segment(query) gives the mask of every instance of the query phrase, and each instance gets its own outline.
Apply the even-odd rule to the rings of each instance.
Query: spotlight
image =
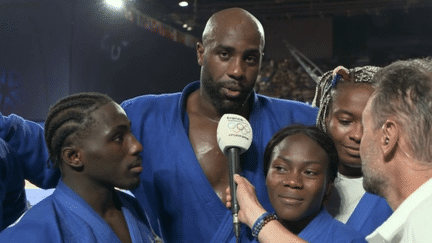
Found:
[[[183,24],[183,28],[188,28],[188,26],[185,22],[185,24]]]
[[[188,1],[184,0],[180,0],[178,3],[180,7],[187,7],[189,5]]]
[[[123,0],[105,0],[105,4],[110,8],[114,9],[115,10],[122,10],[125,6],[125,4]]]

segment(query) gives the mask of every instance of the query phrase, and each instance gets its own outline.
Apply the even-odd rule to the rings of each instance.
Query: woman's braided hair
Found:
[[[62,160],[61,150],[64,146],[68,146],[75,141],[74,138],[66,140],[76,134],[76,139],[85,134],[86,130],[95,120],[89,115],[100,107],[110,102],[114,102],[110,97],[104,94],[89,92],[85,93],[80,93],[69,96],[60,100],[54,105],[50,109],[48,116],[45,123],[45,141],[48,147],[49,157],[54,168],[59,166]]]
[[[357,67],[349,70],[349,78],[347,79],[342,78],[339,74],[333,75],[334,71],[328,71],[322,75],[316,88],[315,96],[312,105],[319,107],[319,109],[316,122],[316,126],[323,131],[327,133],[327,128],[325,122],[327,116],[331,108],[333,98],[336,91],[338,83],[342,82],[359,83],[372,83],[372,79],[374,75],[380,68],[375,66],[365,66],[361,67]]]

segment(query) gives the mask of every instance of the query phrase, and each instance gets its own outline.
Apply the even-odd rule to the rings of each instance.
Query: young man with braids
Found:
[[[108,96],[96,93],[81,93],[64,98],[52,107],[45,124],[45,139],[52,165],[59,168],[61,172],[61,178],[53,194],[36,205],[24,214],[22,218],[14,225],[4,230],[0,235],[0,242],[98,242],[102,243],[113,242],[154,242],[159,239],[153,232],[146,215],[135,198],[114,188],[132,189],[138,186],[140,182],[139,176],[143,169],[140,153],[142,149],[141,145],[132,134],[130,128],[131,124],[123,109]]]

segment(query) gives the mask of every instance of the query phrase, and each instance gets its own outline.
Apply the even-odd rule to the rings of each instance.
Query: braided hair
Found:
[[[315,96],[312,105],[319,107],[316,123],[317,127],[327,133],[327,128],[325,122],[331,108],[333,98],[337,89],[338,83],[342,82],[357,83],[372,83],[374,74],[380,69],[380,67],[370,66],[366,66],[362,67],[357,67],[349,70],[349,78],[343,78],[338,74],[333,75],[333,71],[329,71],[322,75],[316,88]]]
[[[45,141],[48,148],[49,158],[54,168],[58,167],[62,160],[61,151],[63,147],[74,143],[76,139],[86,134],[90,125],[94,123],[95,121],[90,115],[93,111],[110,102],[114,102],[110,97],[104,94],[89,92],[85,93],[80,93],[69,96],[60,100],[54,105],[50,109],[48,116],[45,123]]]

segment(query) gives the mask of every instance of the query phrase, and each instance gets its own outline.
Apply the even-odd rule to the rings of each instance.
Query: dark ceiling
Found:
[[[432,5],[430,0],[350,0],[346,1],[340,0],[263,0],[256,1],[244,0],[189,0],[189,6],[183,8],[178,5],[178,0],[135,0],[136,7],[141,11],[176,28],[181,29],[184,24],[192,27],[190,33],[196,36],[200,35],[207,20],[212,14],[222,9],[233,7],[241,7],[249,11],[262,21],[270,19],[283,19],[317,17],[346,16],[351,16],[369,14],[378,14],[382,11],[394,9],[401,9],[409,12],[411,8],[428,7]]]

